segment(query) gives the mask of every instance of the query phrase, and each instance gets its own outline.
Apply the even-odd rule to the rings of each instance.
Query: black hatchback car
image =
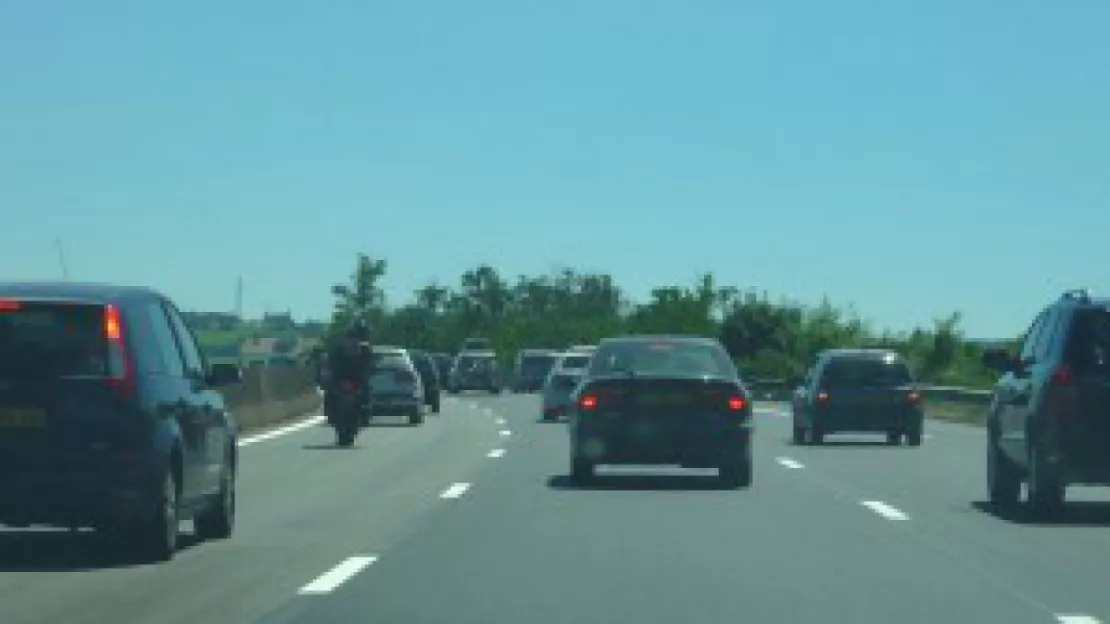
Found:
[[[730,487],[748,487],[752,481],[752,411],[749,395],[725,349],[714,339],[689,336],[631,336],[602,340],[581,382],[572,395],[572,405],[568,415],[571,479],[579,483],[590,481],[598,464],[674,464],[691,468],[718,468],[721,480]]]
[[[37,524],[66,527],[92,526],[122,540],[137,542],[143,555],[156,560],[170,559],[176,550],[179,520],[192,517],[200,537],[229,538],[234,526],[238,428],[216,387],[240,381],[238,366],[207,366],[194,338],[176,307],[165,297],[148,289],[67,283],[0,283],[0,523],[18,528]]]
[[[793,440],[795,444],[821,444],[828,433],[885,433],[889,445],[897,445],[905,438],[909,446],[920,446],[922,438],[924,417],[921,396],[908,365],[897,352],[884,349],[833,349],[822,352],[793,397]]]
[[[1023,480],[1026,484],[1027,502],[1035,512],[1055,512],[1064,504],[1066,487],[1071,484],[1110,485],[1110,304],[1110,299],[1094,299],[1085,290],[1070,291],[1041,311],[1024,336],[1019,354],[1012,354],[1003,349],[986,350],[984,362],[1002,374],[995,387],[987,416],[987,486],[991,503],[1005,507],[1018,501]]]

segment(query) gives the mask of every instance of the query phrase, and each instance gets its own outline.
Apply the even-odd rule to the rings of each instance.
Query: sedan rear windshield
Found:
[[[568,356],[563,359],[560,365],[561,368],[585,368],[590,364],[591,358],[589,355],[575,355],[573,356]]]
[[[825,368],[822,381],[825,385],[891,387],[903,386],[912,383],[912,377],[905,363],[901,359],[866,357],[842,357],[831,360]]]
[[[377,368],[400,369],[409,369],[408,362],[403,354],[394,352],[395,353],[374,353],[374,363]]]
[[[551,369],[555,362],[554,356],[539,355],[541,356],[527,356],[522,359],[521,366],[521,372],[526,375],[531,375],[542,376],[547,374]]]
[[[620,373],[659,375],[706,375],[732,378],[736,376],[736,370],[728,356],[720,346],[709,344],[659,341],[619,343],[602,347],[594,357],[590,370],[590,375],[604,375]]]
[[[461,370],[466,370],[490,368],[494,365],[494,359],[489,357],[463,357],[459,359],[458,368]]]
[[[0,309],[0,378],[79,376],[103,376],[108,374],[108,351],[105,331],[104,308],[98,305],[43,303],[20,303],[6,302]]]

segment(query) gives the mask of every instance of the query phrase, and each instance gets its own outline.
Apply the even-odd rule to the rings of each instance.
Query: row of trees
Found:
[[[375,341],[453,353],[467,336],[489,337],[498,352],[510,356],[523,347],[561,348],[573,343],[593,343],[602,338],[623,333],[668,333],[705,335],[719,338],[747,377],[788,378],[802,375],[819,350],[836,347],[884,347],[897,349],[908,358],[920,379],[932,383],[979,386],[989,384],[993,375],[980,364],[981,347],[963,339],[958,312],[937,320],[932,327],[899,333],[878,330],[854,312],[836,308],[828,299],[815,306],[768,299],[767,294],[719,285],[712,274],[705,274],[695,284],[662,286],[654,289],[648,302],[631,303],[610,275],[566,270],[549,275],[508,278],[487,264],[465,271],[455,287],[433,282],[416,291],[411,302],[398,306],[388,305],[382,286],[388,267],[387,261],[360,255],[350,279],[331,288],[335,301],[331,332],[337,331],[359,316],[375,327]]]

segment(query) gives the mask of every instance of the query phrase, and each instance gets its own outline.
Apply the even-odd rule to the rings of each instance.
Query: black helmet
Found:
[[[369,341],[370,337],[370,328],[365,319],[359,318],[354,320],[347,332],[348,337],[361,341]]]

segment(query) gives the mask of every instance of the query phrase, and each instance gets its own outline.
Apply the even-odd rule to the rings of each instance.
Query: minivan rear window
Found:
[[[894,387],[912,384],[912,375],[903,360],[893,357],[884,358],[874,357],[838,357],[829,361],[823,374],[822,382],[827,385]]]
[[[106,376],[109,371],[108,347],[105,331],[104,306],[66,303],[7,302],[0,310],[0,378],[33,378],[71,376]]]

